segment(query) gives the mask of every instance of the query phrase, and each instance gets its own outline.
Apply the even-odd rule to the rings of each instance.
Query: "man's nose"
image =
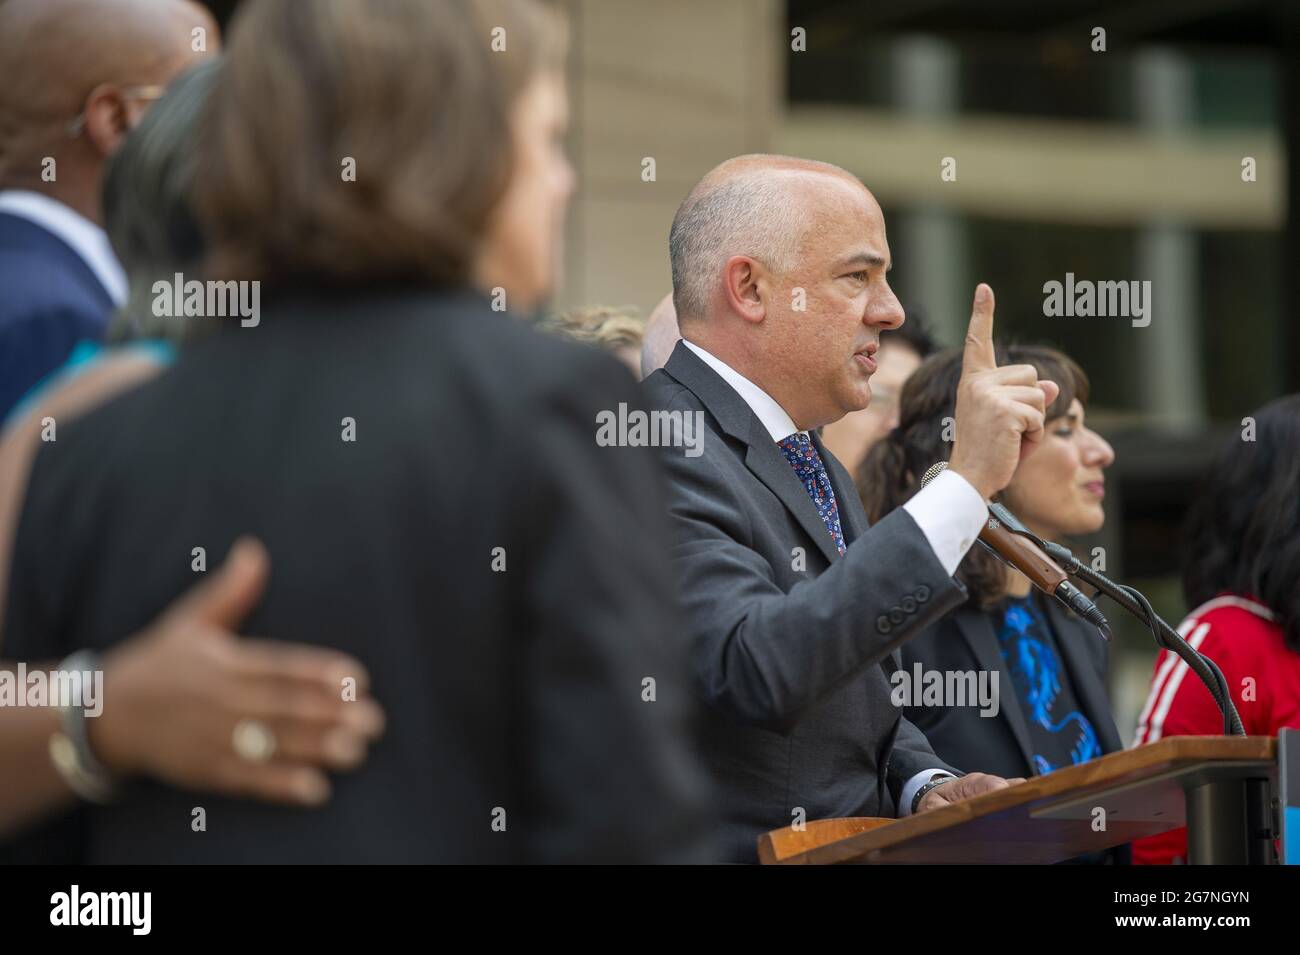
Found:
[[[870,327],[885,329],[897,329],[905,322],[905,314],[901,304],[891,289],[886,288],[886,295],[876,298],[868,304],[864,317],[864,323]]]

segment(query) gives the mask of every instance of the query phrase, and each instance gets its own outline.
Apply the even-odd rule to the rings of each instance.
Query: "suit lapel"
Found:
[[[837,503],[846,548],[869,529],[870,523],[851,475],[838,459],[828,451],[821,439],[819,430],[814,430],[811,434],[813,442],[828,472]],[[897,648],[880,662],[888,680],[902,668],[901,650]]]
[[[666,372],[694,393],[726,433],[746,444],[745,462],[750,471],[777,496],[829,561],[839,560],[840,556],[830,532],[819,516],[811,498],[782,452],[758,418],[735,390],[679,340],[665,367]]]
[[[1057,647],[1072,681],[1072,685],[1081,707],[1096,731],[1104,754],[1124,749],[1109,704],[1103,680],[1099,678],[1094,660],[1084,642],[1103,639],[1092,625],[1078,617],[1070,614],[1054,600],[1045,598],[1049,620],[1055,634]]]
[[[981,668],[990,673],[998,673],[998,694],[1000,715],[1006,720],[1028,766],[1034,766],[1032,745],[1027,721],[1014,687],[1010,674],[1005,665],[992,624],[987,614],[979,610],[963,609],[956,614],[954,619]]]
[[[834,562],[841,557],[827,526],[822,520],[804,485],[800,482],[788,460],[755,416],[752,438],[746,453],[746,465],[782,502],[816,544],[828,561]]]

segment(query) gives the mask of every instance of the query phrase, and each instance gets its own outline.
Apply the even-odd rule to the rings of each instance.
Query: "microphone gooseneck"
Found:
[[[1068,549],[1058,543],[1040,540],[1000,503],[989,504],[990,517],[980,541],[1000,557],[1019,569],[1016,563],[984,540],[989,527],[998,526],[1005,539],[1011,536],[1027,545],[1032,543],[1045,559],[1058,561],[1066,570],[1061,570],[1059,564],[1052,564],[1063,576],[1050,595],[1098,627],[1103,637],[1109,640],[1109,624],[1094,603],[1064,577],[1067,570],[1113,600],[1148,626],[1158,645],[1180,657],[1205,685],[1222,714],[1225,735],[1246,736],[1246,731],[1232,699],[1230,689],[1221,670],[1214,661],[1194,648],[1154,611],[1146,597],[1134,588],[1116,583],[1083,563]],[[947,467],[947,462],[938,462],[925,471],[921,486],[925,486]],[[1027,573],[1032,581],[1036,576]]]
[[[1025,527],[1005,506],[995,502],[988,505],[989,517],[979,535],[979,542],[1006,563],[1026,576],[1035,587],[1058,601],[1061,605],[1094,625],[1105,639],[1109,640],[1110,628],[1106,618],[1093,602],[1068,580],[1066,572],[1048,555],[1046,544]],[[947,462],[938,462],[925,471],[920,486],[925,487],[947,467]]]

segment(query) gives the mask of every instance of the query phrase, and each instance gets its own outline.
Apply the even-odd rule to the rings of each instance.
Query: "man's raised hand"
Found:
[[[993,342],[994,296],[988,285],[981,283],[977,287],[964,347],[962,373],[958,388],[955,415],[955,441],[948,468],[963,476],[987,501],[1008,485],[1020,461],[1042,441],[1046,409],[1060,392],[1055,382],[1038,379],[1036,369],[1030,365],[997,366]]]

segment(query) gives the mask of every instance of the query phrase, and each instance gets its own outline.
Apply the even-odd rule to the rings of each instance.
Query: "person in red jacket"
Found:
[[[1183,586],[1188,605],[1194,607],[1178,630],[1194,649],[1213,660],[1222,671],[1247,734],[1274,736],[1281,727],[1300,728],[1300,585],[1300,409],[1300,395],[1291,395],[1268,404],[1253,416],[1254,428],[1231,440],[1217,460],[1204,493],[1189,515]],[[1208,690],[1179,657],[1163,649],[1156,660],[1150,692],[1140,716],[1134,746],[1143,745],[1170,735],[1222,735],[1223,717]],[[1187,857],[1186,829],[1178,829],[1133,843],[1134,864],[1184,863]]]

